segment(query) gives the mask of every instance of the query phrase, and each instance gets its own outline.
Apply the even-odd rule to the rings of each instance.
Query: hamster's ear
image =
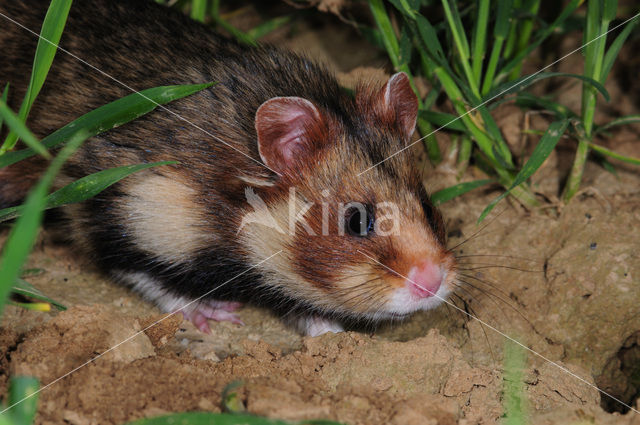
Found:
[[[416,125],[418,110],[418,100],[410,84],[408,76],[402,71],[391,76],[387,83],[383,87],[380,91],[378,98],[379,106],[382,110],[384,115],[392,119],[408,138],[413,134]]]
[[[261,158],[267,166],[281,175],[303,156],[308,155],[313,149],[311,136],[309,132],[321,125],[322,121],[320,113],[313,103],[305,99],[297,97],[275,97],[264,102],[257,110],[255,120],[255,127],[257,132],[259,152]]]

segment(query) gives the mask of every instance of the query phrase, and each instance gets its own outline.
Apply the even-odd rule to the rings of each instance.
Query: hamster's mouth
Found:
[[[423,297],[417,296],[413,292],[411,288],[407,287],[396,289],[387,302],[384,310],[379,313],[394,318],[403,318],[409,316],[418,311],[424,311],[433,309],[444,303],[449,293],[446,285],[442,285],[433,296]]]
[[[378,311],[374,313],[364,313],[364,318],[376,321],[402,321],[410,317],[414,312],[404,312],[382,311]]]
[[[432,310],[444,303],[449,292],[446,288],[441,287],[434,296],[425,298],[416,298],[409,288],[397,289],[385,303],[381,308],[374,311],[362,312],[355,315],[363,318],[375,321],[401,321],[406,319],[420,311]],[[353,312],[343,312],[348,315]]]

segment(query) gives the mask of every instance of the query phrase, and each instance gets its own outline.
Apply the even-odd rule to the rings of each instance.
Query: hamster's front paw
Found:
[[[300,318],[299,321],[298,326],[305,335],[313,337],[321,335],[328,332],[337,333],[344,331],[343,327],[337,322],[320,316],[309,316]]]

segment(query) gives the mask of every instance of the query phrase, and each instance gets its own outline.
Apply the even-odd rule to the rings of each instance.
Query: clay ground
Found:
[[[481,227],[474,222],[484,207],[501,192],[496,187],[478,190],[442,205],[452,247],[466,241],[456,249],[467,284],[457,291],[461,298],[434,311],[417,314],[408,321],[381,328],[373,334],[345,333],[302,339],[268,312],[248,307],[239,313],[246,326],[211,322],[212,335],[204,335],[177,318],[168,319],[41,391],[37,424],[119,424],[142,417],[189,410],[221,411],[221,392],[230,382],[241,381],[237,391],[250,412],[284,419],[329,418],[352,424],[492,424],[503,416],[503,351],[508,334],[556,365],[528,351],[523,381],[530,424],[602,423],[640,424],[640,414],[605,412],[626,409],[614,402],[604,402],[595,385],[639,409],[640,353],[640,168],[615,162],[615,176],[594,162],[588,164],[581,193],[565,206],[556,200],[574,154],[575,142],[564,139],[532,181],[546,208],[529,212],[505,200]],[[0,385],[4,394],[8,375],[34,374],[46,385],[164,316],[152,306],[100,274],[72,247],[56,244],[45,230],[26,268],[41,270],[27,279],[49,296],[71,307],[64,313],[42,313],[7,307],[0,332]],[[312,25],[299,25],[294,37],[282,30],[270,39],[323,61],[337,70],[346,85],[362,74],[383,76],[384,57],[363,42],[345,25],[331,19]],[[614,101],[600,109],[596,120],[601,122],[619,114],[638,113],[640,87],[631,80],[635,69],[632,46],[626,49],[607,86]],[[543,129],[550,121],[542,114],[528,114],[509,104],[496,110],[499,125],[514,150],[526,156],[538,137],[522,135],[524,130]],[[621,153],[640,158],[639,127],[628,126],[596,141]],[[435,169],[426,166],[426,185],[432,191],[457,183],[455,167],[446,162]],[[580,84],[567,81],[535,87],[540,93],[550,89],[570,107],[579,107]],[[582,58],[576,54],[557,66],[560,71],[580,72]],[[559,51],[570,51],[578,38],[559,44]],[[464,180],[483,177],[477,170],[469,169]],[[456,307],[483,320],[470,319]],[[449,136],[438,135],[444,148]],[[420,148],[413,155],[420,161]]]

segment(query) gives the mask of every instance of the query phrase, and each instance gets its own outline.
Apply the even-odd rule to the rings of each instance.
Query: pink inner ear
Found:
[[[383,97],[385,108],[389,113],[393,115],[400,128],[405,134],[407,138],[413,134],[416,125],[418,110],[418,100],[410,84],[408,77],[404,72],[393,74],[382,89]]]
[[[307,130],[320,121],[321,117],[316,107],[308,100],[297,97],[277,97],[268,100],[261,105],[256,112],[255,125],[257,131],[259,152],[262,159],[267,166],[278,173],[282,173],[291,167],[299,155],[310,148],[310,141],[307,136]]]

